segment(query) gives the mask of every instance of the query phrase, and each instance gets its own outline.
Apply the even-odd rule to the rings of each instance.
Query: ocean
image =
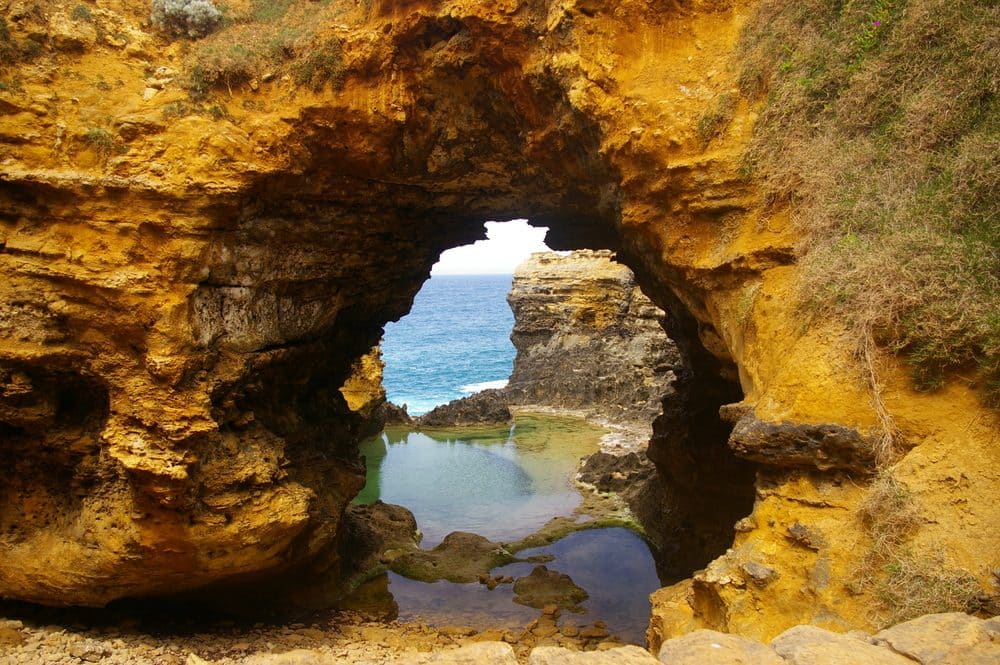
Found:
[[[397,322],[386,324],[382,345],[385,368],[383,381],[390,401],[400,405],[407,404],[410,415],[420,415],[439,405],[484,389],[504,387],[511,372],[516,351],[509,338],[514,318],[505,299],[513,281],[511,275],[439,275],[430,277],[417,295],[410,313]]]

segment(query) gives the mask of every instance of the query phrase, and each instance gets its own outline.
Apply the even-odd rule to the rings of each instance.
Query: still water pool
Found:
[[[407,507],[414,515],[423,534],[422,547],[431,548],[453,531],[473,532],[495,541],[512,541],[531,534],[556,515],[570,515],[582,500],[571,480],[581,457],[597,452],[603,430],[580,419],[539,415],[522,415],[511,428],[439,430],[424,432],[393,428],[360,446],[367,463],[367,483],[356,501],[367,504],[377,499]]]
[[[554,516],[573,516],[583,498],[572,481],[581,457],[597,451],[603,430],[577,418],[520,414],[512,428],[417,431],[395,428],[363,444],[362,452],[367,459],[369,481],[357,500],[366,503],[378,499],[410,508],[423,535],[421,547],[431,549],[452,531],[471,531],[497,542],[511,542],[533,534]],[[660,586],[651,552],[643,539],[628,529],[615,527],[578,531],[546,546],[518,552],[519,557],[550,555],[546,569],[567,575],[589,595],[574,611],[564,611],[559,621],[582,625],[602,619],[610,632],[629,642],[642,643],[649,614],[648,594]],[[421,582],[390,572],[366,583],[348,601],[348,606],[433,625],[463,624],[477,628],[518,627],[539,616],[539,610],[515,602],[513,587],[509,583],[490,590],[482,584],[459,584],[445,581]],[[536,563],[514,563],[494,569],[490,574],[517,578],[531,573]]]

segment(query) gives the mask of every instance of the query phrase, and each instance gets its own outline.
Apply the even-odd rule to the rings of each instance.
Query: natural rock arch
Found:
[[[686,424],[697,406],[709,422],[737,379],[745,399],[726,412],[741,422],[740,454],[769,465],[760,475],[758,511],[770,520],[745,524],[736,549],[695,582],[690,621],[761,635],[822,615],[845,624],[863,623],[865,602],[822,580],[820,568],[846,576],[859,527],[838,526],[860,494],[844,484],[842,472],[865,473],[871,454],[867,431],[878,423],[865,384],[835,322],[803,322],[794,307],[796,238],[782,210],[769,207],[738,173],[739,156],[753,121],[752,109],[740,107],[720,138],[704,143],[696,125],[732,83],[725,67],[748,3],[704,1],[653,7],[649,2],[454,2],[401,2],[350,12],[327,32],[344,46],[343,87],[314,93],[280,81],[232,91],[226,120],[197,114],[165,122],[165,101],[135,102],[155,55],[132,61],[101,47],[52,57],[90,72],[112,64],[125,83],[115,94],[76,92],[71,78],[50,74],[69,93],[36,110],[11,102],[10,132],[28,137],[13,147],[0,180],[0,302],[9,303],[0,319],[4,452],[9,458],[53,450],[80,489],[79,510],[64,524],[43,519],[64,512],[59,496],[20,490],[53,485],[42,467],[3,485],[0,595],[48,603],[100,604],[122,596],[163,593],[292,566],[334,542],[341,510],[363,481],[353,448],[364,424],[339,393],[354,362],[377,341],[382,324],[403,314],[440,251],[479,238],[484,220],[524,217],[549,228],[553,248],[615,248],[653,300],[673,314],[692,366],[689,408],[667,413],[658,425],[657,462],[693,488]],[[803,501],[805,518],[836,536],[780,562],[780,581],[760,589],[747,584],[738,567],[783,544],[792,501]],[[92,410],[79,422],[99,423],[98,446],[77,450],[64,444],[58,417],[27,417],[51,401],[50,381],[21,380],[42,375],[75,377],[64,386]],[[87,121],[73,104],[87,104],[110,117],[127,153],[101,162],[85,144],[52,137],[84,133]],[[912,397],[893,373],[897,411],[911,432],[930,432],[937,397]],[[977,451],[990,436],[987,420],[960,436],[955,422],[931,443],[946,451],[963,435]],[[751,607],[772,596],[788,600],[772,622],[753,624]],[[959,553],[983,533],[971,526],[948,535]],[[973,398],[957,392],[948,396],[977,413]],[[684,490],[690,512],[698,510],[696,493]],[[669,633],[681,621],[673,616],[657,629]],[[98,386],[108,399],[85,399]],[[990,481],[978,474],[970,492]]]

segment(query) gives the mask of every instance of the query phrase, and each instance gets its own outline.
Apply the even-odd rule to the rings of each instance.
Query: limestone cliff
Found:
[[[675,398],[675,370],[683,372],[684,362],[674,343],[665,333],[666,315],[641,292],[630,269],[615,261],[609,250],[579,250],[563,255],[552,252],[535,253],[516,268],[507,299],[515,319],[510,338],[517,350],[508,384],[504,389],[487,390],[438,407],[414,421],[423,426],[459,425],[507,421],[512,417],[508,405],[526,405],[575,410],[609,422],[628,424],[648,440],[651,422],[663,411],[663,401]]]
[[[508,299],[515,321],[511,339],[518,351],[507,389],[512,402],[589,410],[607,419],[651,423],[662,411],[662,400],[673,395],[674,370],[683,365],[678,351],[663,329],[665,315],[640,290],[630,269],[614,261],[610,251],[580,250],[566,256],[539,252],[517,267]]]
[[[686,360],[677,407],[657,420],[650,453],[664,474],[679,479],[692,517],[699,513],[697,488],[738,454],[760,462],[754,516],[740,524],[733,549],[658,606],[656,637],[702,625],[767,638],[798,622],[868,627],[879,597],[853,580],[875,538],[859,516],[879,433],[891,425],[908,450],[892,471],[920,510],[905,544],[913,554],[969,571],[986,592],[1000,546],[998,419],[957,379],[933,393],[915,393],[895,358],[884,358],[883,385],[874,391],[837,320],[805,320],[798,307],[797,239],[779,202],[761,200],[754,182],[741,177],[740,156],[754,122],[754,109],[738,102],[729,123],[706,144],[697,125],[735,85],[726,61],[754,0],[647,2],[426,0],[310,3],[313,51],[300,49],[261,76],[220,78],[211,89],[192,67],[196,44],[152,32],[144,3],[8,0],[0,4],[4,60],[0,77],[0,414],[0,596],[50,603],[100,604],[122,596],[158,593],[270,572],[304,560],[333,540],[345,505],[363,481],[354,444],[363,424],[339,391],[355,362],[377,342],[385,322],[402,316],[440,251],[483,237],[482,221],[523,217],[550,228],[554,248],[614,248],[653,301],[670,313],[671,333]],[[728,402],[739,425],[730,453],[717,406]]]

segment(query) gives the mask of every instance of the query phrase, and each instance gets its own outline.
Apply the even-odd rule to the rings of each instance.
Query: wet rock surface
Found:
[[[377,501],[370,505],[350,505],[344,515],[344,543],[341,554],[343,570],[341,576],[348,580],[358,575],[368,575],[402,555],[418,550],[419,538],[416,521],[412,513],[404,507]]]
[[[442,542],[431,550],[422,550],[405,554],[393,560],[390,566],[392,570],[412,579],[430,582],[442,579],[459,583],[469,583],[477,581],[481,575],[499,566],[516,561],[516,557],[504,548],[502,544],[493,542],[480,535],[462,532],[452,532],[446,536]]]
[[[408,425],[412,423],[414,419],[408,414],[407,405],[400,406],[386,400],[382,407],[383,420],[386,425]]]
[[[628,494],[628,490],[637,485],[648,481],[651,476],[655,474],[655,468],[644,453],[628,453],[624,455],[614,455],[602,451],[587,457],[584,461],[577,476],[578,480],[592,486],[601,492],[615,492],[621,494]]]

